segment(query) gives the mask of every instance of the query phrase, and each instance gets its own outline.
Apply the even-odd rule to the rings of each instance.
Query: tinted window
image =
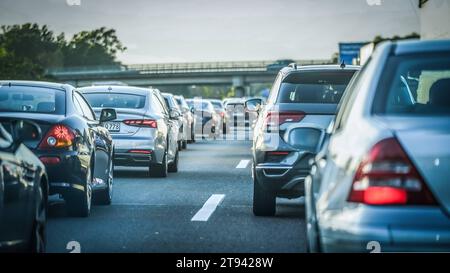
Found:
[[[189,107],[185,101],[186,100],[184,100],[181,98],[176,98],[176,100],[179,106],[183,107],[184,108],[189,108]]]
[[[92,110],[88,103],[79,93],[75,92],[74,95],[76,100],[78,101],[79,105],[81,108],[84,117],[90,120],[95,120],[95,115]]]
[[[65,114],[65,91],[55,89],[38,87],[22,86],[0,86],[0,111],[5,112],[29,112],[40,113],[61,114]]]
[[[332,104],[338,104],[346,88],[354,73],[354,71],[336,71],[332,72],[311,72],[293,73],[287,76],[283,81],[280,86],[278,98],[278,103],[309,103]]]
[[[222,109],[223,107],[222,103],[217,101],[211,101],[212,104],[215,109]]]
[[[374,112],[378,114],[401,115],[450,115],[450,55],[423,55],[417,56],[410,55],[389,58],[384,74],[381,79],[377,92],[374,108]]]
[[[122,108],[137,109],[144,108],[145,104],[145,96],[140,95],[117,93],[85,93],[84,95],[87,99],[91,105],[93,107],[106,108],[104,107],[117,108]]]

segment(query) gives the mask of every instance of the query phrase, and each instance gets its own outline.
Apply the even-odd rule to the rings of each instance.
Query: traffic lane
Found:
[[[252,185],[250,173],[250,165],[243,169],[235,169],[240,161],[250,156],[250,142],[230,142],[216,141],[194,144],[180,154],[180,173],[170,174],[167,179],[155,179],[146,177],[146,169],[137,170],[119,167],[115,174],[114,198],[112,206],[94,206],[90,218],[69,218],[65,216],[64,205],[60,202],[53,203],[50,209],[48,251],[53,252],[68,252],[65,247],[69,241],[76,241],[80,243],[82,252],[301,252],[305,250],[304,237],[303,207],[296,200],[292,201],[281,200],[276,218],[257,218],[252,215]],[[212,194],[225,194],[223,201],[205,222],[190,221]]]

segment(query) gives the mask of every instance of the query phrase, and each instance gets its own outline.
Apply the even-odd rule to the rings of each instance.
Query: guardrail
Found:
[[[195,73],[233,72],[260,72],[267,71],[270,66],[275,64],[275,61],[239,61],[235,62],[212,62],[190,63],[173,63],[151,64],[116,65],[112,66],[90,66],[80,67],[58,68],[48,69],[46,73],[53,76],[99,74],[133,73],[138,74],[172,74]],[[330,60],[297,60],[296,63],[300,65],[309,65],[330,64]]]

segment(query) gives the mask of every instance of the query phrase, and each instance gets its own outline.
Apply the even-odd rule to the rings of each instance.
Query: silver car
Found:
[[[396,43],[388,42],[380,45],[356,78],[350,84],[342,100],[341,105],[329,138],[325,141],[323,149],[316,158],[310,175],[305,182],[305,194],[308,249],[313,252],[370,252],[425,251],[450,251],[450,60],[450,41],[409,41]]]
[[[167,107],[170,111],[178,112],[179,114],[179,118],[175,120],[174,120],[178,130],[178,138],[177,142],[178,144],[178,148],[180,151],[183,149],[187,148],[188,133],[187,122],[184,117],[181,109],[173,94],[167,93],[162,93],[164,99]]]
[[[115,108],[117,115],[117,120],[103,124],[110,132],[113,139],[115,148],[114,161],[114,166],[148,166],[150,175],[156,177],[166,177],[168,172],[176,172],[178,169],[178,128],[176,123],[180,113],[168,110],[159,90],[125,86],[94,86],[79,89],[83,94],[98,115],[103,107]]]

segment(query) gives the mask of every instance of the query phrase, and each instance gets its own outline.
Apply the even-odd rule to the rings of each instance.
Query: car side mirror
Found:
[[[257,112],[259,111],[262,104],[262,99],[256,98],[254,99],[252,99],[245,101],[245,110],[249,112]]]
[[[22,143],[28,141],[33,141],[41,139],[42,135],[40,127],[35,123],[30,121],[19,120],[14,123],[13,127],[14,133],[14,142],[18,144],[18,143]]]
[[[191,106],[190,111],[193,115],[195,113],[195,109],[196,108],[192,107]]]
[[[171,109],[169,113],[170,120],[171,119],[177,119],[181,117],[181,113],[176,109]]]
[[[100,121],[101,123],[114,120],[118,117],[117,116],[115,109],[109,108],[105,108],[101,110],[100,118],[99,122]]]

